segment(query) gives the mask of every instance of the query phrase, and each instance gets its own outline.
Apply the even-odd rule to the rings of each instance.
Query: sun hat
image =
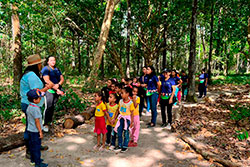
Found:
[[[26,66],[30,66],[34,65],[39,64],[45,61],[45,59],[41,59],[41,57],[37,54],[32,55],[28,56],[26,60],[27,60],[28,64],[24,65]]]
[[[171,72],[171,70],[166,68],[162,70],[162,74],[164,72]]]
[[[42,94],[40,90],[38,89],[33,89],[27,92],[27,96],[32,99],[36,99],[43,96],[42,95]]]

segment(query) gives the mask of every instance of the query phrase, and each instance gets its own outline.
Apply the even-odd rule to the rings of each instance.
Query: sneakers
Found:
[[[44,125],[46,126],[43,126],[43,131],[47,133],[49,132],[49,128],[48,125]]]
[[[35,167],[47,167],[49,165],[45,163],[40,163],[38,166],[36,163]]]
[[[171,130],[171,124],[169,122],[168,125],[166,127],[167,130]]]
[[[111,145],[109,148],[109,150],[112,150],[112,152],[115,148],[115,146]]]
[[[98,149],[100,146],[96,144],[93,148],[94,150],[98,150]]]
[[[31,157],[30,152],[28,151],[26,151],[26,153],[25,157],[28,159],[32,158]]]
[[[116,152],[121,152],[122,148],[118,146],[119,147],[117,147],[113,150]]]
[[[121,153],[123,153],[127,151],[129,149],[127,148],[122,148],[121,151]]]
[[[163,128],[167,126],[167,125],[168,124],[164,123],[160,126]]]

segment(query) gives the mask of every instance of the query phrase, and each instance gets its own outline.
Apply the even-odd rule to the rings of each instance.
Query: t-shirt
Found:
[[[57,68],[55,67],[54,69],[50,68],[52,67],[46,66],[41,70],[42,76],[49,76],[51,82],[55,83],[53,84],[58,84],[60,81],[60,76],[62,75],[61,71]]]
[[[181,79],[183,82],[183,83],[187,83],[188,77],[187,75],[183,76],[182,74]]]
[[[113,106],[108,103],[107,104],[107,110],[109,115],[111,119],[112,120],[115,116],[115,114],[117,110],[119,107],[119,105],[118,104],[114,104]],[[107,118],[106,125],[110,125],[114,127],[115,127],[115,125],[117,121],[117,119],[114,125],[111,125],[108,120]]]
[[[176,76],[177,77],[173,77],[171,78],[175,81],[175,85],[176,85],[180,84],[177,82],[180,81],[180,78]]]
[[[37,104],[32,103],[30,104],[29,105],[26,111],[28,123],[28,128],[27,130],[31,132],[39,132],[37,128],[35,123],[35,119],[39,118],[41,129],[43,128],[42,123],[42,116],[41,111],[39,106],[37,106]]]
[[[161,93],[171,94],[172,92],[172,86],[175,85],[175,81],[173,79],[169,78],[168,80],[165,80],[162,82]]]
[[[135,110],[132,100],[129,99],[127,102],[124,102],[122,98],[119,103],[119,113],[123,116],[127,116],[131,115],[131,111],[134,111]]]
[[[165,80],[165,76],[162,74],[159,75],[161,83]]]
[[[140,101],[140,97],[137,96],[136,99],[136,103],[138,104],[134,111],[134,116],[138,116],[139,114],[139,107]]]
[[[153,77],[148,80],[148,83],[147,90],[156,90],[157,88],[157,82],[159,82],[159,81],[158,77],[154,75]]]
[[[140,83],[143,84],[147,84],[148,82],[148,75],[144,75],[146,76],[141,76],[139,80]]]
[[[101,102],[96,106],[95,115],[97,117],[101,117],[105,115],[105,113],[104,113],[107,109],[105,104],[102,102]]]
[[[29,102],[27,96],[27,92],[33,89],[37,89],[35,88],[41,89],[45,86],[44,85],[42,81],[40,79],[34,72],[31,71],[23,75],[22,79],[21,77],[20,86],[20,91],[21,99],[21,103],[24,103],[28,105],[32,102]],[[44,103],[44,99],[42,96],[40,103],[36,106],[42,107]]]
[[[203,79],[204,81],[207,77],[208,79],[208,74],[206,73],[204,73],[200,75],[199,78],[201,81]]]

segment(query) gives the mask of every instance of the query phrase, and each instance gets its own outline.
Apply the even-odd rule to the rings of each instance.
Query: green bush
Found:
[[[231,113],[230,115],[231,119],[237,121],[237,122],[244,119],[249,119],[250,117],[250,106],[235,106],[235,108],[232,108],[230,109]]]
[[[213,85],[217,85],[220,84],[218,85],[229,84],[242,85],[249,84],[250,82],[250,75],[248,74],[242,75],[238,75],[234,74],[236,75],[220,76],[218,76],[213,79],[212,82]]]

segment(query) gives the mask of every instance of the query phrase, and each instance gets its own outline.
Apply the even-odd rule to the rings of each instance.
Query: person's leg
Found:
[[[118,128],[118,146],[122,148],[123,142],[123,134],[124,124],[124,120],[122,117],[120,120],[120,126]]]
[[[172,109],[173,103],[171,104],[170,105],[168,101],[167,104],[167,109],[168,119],[168,123],[171,124],[172,124]]]
[[[54,95],[52,93],[46,92],[46,102],[47,106],[46,104],[47,107],[45,112],[44,125],[48,125],[51,121],[52,123],[52,119],[54,107]]]
[[[124,131],[124,142],[122,148],[128,148],[129,138],[129,130],[130,122],[131,121],[127,120],[127,127],[128,125],[127,130]]]
[[[114,146],[115,146],[116,140],[116,136],[117,134],[113,129],[112,127],[112,136],[111,145]]]
[[[101,134],[97,134],[97,145],[100,146]]]
[[[35,162],[36,165],[40,165],[41,161],[41,150],[40,152],[41,144],[41,139],[39,137],[39,133],[30,132],[30,138],[31,136],[30,140],[31,146],[30,144],[31,156],[31,161]]]
[[[142,95],[140,98],[139,111],[140,116],[142,116],[142,112],[144,107],[144,97]]]
[[[139,137],[140,123],[140,117],[138,116],[134,116],[134,129],[133,127],[134,131],[133,138],[134,143],[137,143]]]
[[[102,143],[102,147],[105,148],[106,135],[106,133],[103,134]]]
[[[207,85],[206,87],[204,82],[204,96],[206,96],[207,92]]]
[[[26,120],[26,125],[24,134],[24,138],[26,149],[26,154],[29,154],[30,153],[29,146],[30,145],[29,142],[29,135],[27,130],[28,126],[28,118],[26,113],[27,107],[28,109],[28,104],[22,103],[21,104],[21,109],[23,113],[24,111]]]
[[[199,97],[202,97],[203,93],[203,92],[202,88],[203,90],[201,82],[198,87],[199,93]]]
[[[162,120],[162,124],[166,124],[166,113],[165,112],[166,100],[161,99],[160,102],[161,112]]]
[[[150,96],[146,96],[147,108],[146,112],[149,112],[150,110]]]
[[[155,94],[151,95],[151,102],[152,106],[151,107],[152,117],[151,124],[152,122],[155,126],[156,125],[157,113],[157,106],[158,94],[157,93],[153,93]]]
[[[181,103],[181,95],[182,91],[180,89],[177,95],[178,102]]]
[[[112,126],[108,125],[107,126],[107,132],[108,130],[106,137],[107,138],[106,143],[109,144],[110,144],[111,140],[111,138]]]

